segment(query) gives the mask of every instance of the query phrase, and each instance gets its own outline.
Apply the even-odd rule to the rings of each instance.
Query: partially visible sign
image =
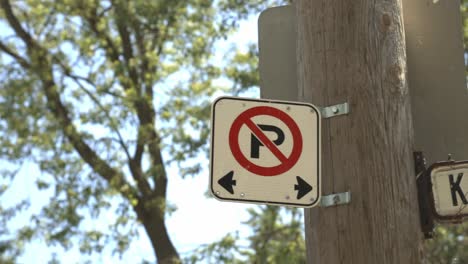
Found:
[[[319,110],[313,105],[302,103],[229,97],[221,97],[214,102],[212,108],[212,124],[210,165],[210,188],[214,196],[220,200],[305,207],[311,207],[319,204],[320,196],[320,133],[321,115]]]
[[[429,169],[432,186],[433,202],[436,217],[440,220],[455,221],[459,221],[468,216],[468,161],[461,162],[448,162],[436,163]]]
[[[468,94],[464,63],[464,53],[462,36],[462,20],[460,12],[460,0],[403,0],[403,7],[407,52],[408,77],[415,136],[415,150],[422,151],[428,163],[433,163],[445,159],[449,153],[458,160],[468,159],[468,117]],[[269,8],[259,16],[259,65],[261,96],[266,98],[296,101],[299,93],[297,83],[296,26],[295,9],[293,5]]]
[[[261,13],[258,20],[259,48],[259,69],[261,93],[262,98],[274,99],[290,101],[297,101],[298,97],[298,91],[296,53],[296,38],[295,11],[292,6],[280,6],[267,9]]]
[[[403,11],[407,50],[408,77],[415,134],[415,142],[416,150],[422,151],[427,160],[428,164],[443,160],[450,154],[457,160],[468,159],[468,137],[466,131],[468,131],[468,91],[466,85],[466,78],[464,62],[463,33],[459,0],[403,0]]]

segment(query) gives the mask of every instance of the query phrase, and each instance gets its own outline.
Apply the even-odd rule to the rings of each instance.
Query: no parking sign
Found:
[[[311,207],[318,204],[320,196],[320,112],[315,106],[304,103],[275,101],[228,97],[221,97],[214,102],[212,108],[212,124],[210,166],[210,188],[214,196],[221,200],[249,202],[254,203],[277,204],[305,207]]]

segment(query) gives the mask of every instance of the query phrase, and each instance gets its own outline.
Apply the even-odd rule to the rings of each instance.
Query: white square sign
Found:
[[[220,97],[212,104],[212,119],[210,169],[210,190],[216,198],[225,201],[236,201],[252,203],[273,204],[303,207],[311,207],[317,205],[320,199],[320,178],[321,172],[320,163],[320,152],[321,140],[320,136],[321,118],[320,112],[317,107],[305,103],[228,97]]]

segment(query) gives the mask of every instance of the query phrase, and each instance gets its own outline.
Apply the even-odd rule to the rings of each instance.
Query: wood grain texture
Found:
[[[412,157],[413,145],[413,133],[409,94],[406,79],[406,60],[403,23],[401,13],[401,2],[397,0],[297,0],[296,5],[298,24],[297,56],[300,99],[322,107],[347,102],[351,110],[349,115],[323,120],[322,157],[323,172],[322,177],[323,195],[351,190],[352,200],[350,205],[328,208],[314,208],[306,211],[305,219],[308,254],[308,263],[318,264],[343,263],[349,264],[398,263],[422,263],[421,236],[416,190],[416,179],[414,174]]]

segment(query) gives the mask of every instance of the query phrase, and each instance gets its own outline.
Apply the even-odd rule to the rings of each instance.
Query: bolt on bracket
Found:
[[[341,115],[344,115],[349,113],[349,105],[346,101],[345,103],[329,106],[320,108],[322,117],[325,118],[329,118]]]
[[[321,199],[320,203],[320,207],[329,207],[341,205],[349,204],[351,200],[351,193],[352,192],[348,191],[347,192],[328,195],[322,196]]]

